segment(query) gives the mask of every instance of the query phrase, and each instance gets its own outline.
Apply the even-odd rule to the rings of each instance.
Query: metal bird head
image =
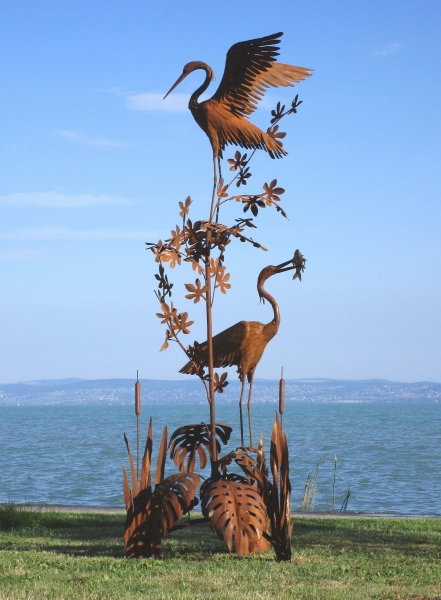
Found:
[[[207,74],[212,81],[214,78],[214,73],[210,67],[205,63],[201,61],[193,61],[188,63],[184,66],[183,71],[181,75],[166,94],[163,99],[165,99],[185,78],[188,75],[192,72],[199,69],[205,70]]]
[[[257,288],[261,301],[265,299],[262,296],[261,289],[266,280],[273,275],[294,269],[297,269],[293,279],[298,277],[301,281],[301,273],[304,269],[306,260],[300,252],[299,250],[296,250],[293,258],[276,266],[270,265],[264,268],[259,274],[257,284]]]

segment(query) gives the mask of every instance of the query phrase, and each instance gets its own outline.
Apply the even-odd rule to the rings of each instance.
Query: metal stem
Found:
[[[210,429],[211,427],[210,438],[211,455],[212,469],[214,461],[217,461],[217,453],[215,427],[216,422],[215,417],[215,397],[213,375],[213,360],[212,329],[212,317],[211,294],[211,278],[210,255],[211,231],[207,231],[207,254],[205,264],[205,278],[207,287],[206,302],[207,337],[208,361],[209,389],[210,419]]]
[[[137,476],[138,484],[140,484],[139,467],[140,447],[140,443],[139,424],[139,415],[136,415],[137,438]]]

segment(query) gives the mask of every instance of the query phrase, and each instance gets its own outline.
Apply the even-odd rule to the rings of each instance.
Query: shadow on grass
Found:
[[[31,515],[13,515],[0,532],[0,549],[19,552],[35,551],[55,553],[76,557],[105,557],[120,558],[124,557],[123,537],[125,518],[124,514],[61,513],[38,511],[29,511]],[[331,554],[339,554],[343,552],[387,554],[392,551],[405,555],[424,557],[433,554],[433,546],[441,544],[441,521],[411,521],[387,519],[328,519],[296,517],[292,540],[294,554],[305,551],[318,550]],[[215,556],[228,555],[227,551],[222,542],[212,532],[209,524],[199,524],[174,533],[163,540],[163,559],[179,558],[196,562]],[[263,561],[273,556],[273,552],[261,554]]]
[[[10,514],[7,522],[3,521],[3,527],[0,527],[0,550],[23,552],[34,551],[56,553],[74,557],[103,557],[124,558],[123,538],[125,522],[125,514],[65,513],[20,510],[18,514]],[[163,558],[184,558],[196,561],[206,559],[208,556],[226,552],[224,545],[212,532],[208,524],[200,524],[174,533],[163,540]]]
[[[393,551],[408,555],[423,557],[433,553],[433,544],[441,544],[441,522],[432,520],[424,521],[420,520],[376,519],[328,519],[295,519],[292,541],[294,550],[298,549],[326,547],[332,553],[339,553],[343,551],[386,553]]]

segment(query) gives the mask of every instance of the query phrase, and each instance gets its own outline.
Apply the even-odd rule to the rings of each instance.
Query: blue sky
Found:
[[[440,273],[440,50],[441,4],[437,1],[248,1],[227,5],[209,2],[30,1],[4,0],[0,10],[0,107],[2,118],[0,137],[0,331],[0,382],[67,377],[131,377],[138,368],[143,378],[175,378],[186,357],[175,347],[159,354],[163,337],[153,293],[155,265],[143,242],[163,239],[179,221],[177,204],[191,194],[193,219],[207,216],[212,176],[210,144],[186,108],[189,94],[201,83],[202,73],[194,73],[163,103],[161,99],[189,60],[204,60],[221,80],[227,50],[233,43],[283,30],[280,61],[315,69],[313,77],[291,90],[271,90],[251,120],[266,128],[270,110],[278,100],[289,102],[296,92],[303,101],[298,114],[284,121],[286,158],[275,162],[262,152],[255,156],[248,190],[257,191],[274,177],[286,190],[282,203],[290,218],[289,222],[269,209],[258,215],[256,236],[270,251],[233,247],[226,263],[231,275],[232,291],[217,298],[214,328],[217,332],[241,319],[270,321],[270,308],[259,304],[254,284],[261,268],[287,260],[298,246],[309,261],[301,284],[287,274],[274,277],[266,286],[280,304],[283,325],[257,368],[256,377],[277,378],[283,364],[286,377],[377,378],[441,381]],[[198,322],[187,341],[204,340],[202,307],[185,301],[183,283],[195,279],[191,269],[173,273],[176,304]],[[228,208],[222,216],[227,223],[241,215],[239,204]]]

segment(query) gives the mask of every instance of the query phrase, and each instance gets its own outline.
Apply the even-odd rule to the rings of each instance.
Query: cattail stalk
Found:
[[[335,453],[334,460],[334,471],[333,482],[332,501],[332,512],[334,512],[335,508],[335,484],[336,480],[337,462],[338,458],[337,453]]]
[[[139,482],[139,469],[140,447],[139,423],[139,418],[141,411],[141,387],[140,383],[138,379],[138,370],[137,373],[137,380],[135,384],[135,411],[136,417],[137,439],[137,478]]]

